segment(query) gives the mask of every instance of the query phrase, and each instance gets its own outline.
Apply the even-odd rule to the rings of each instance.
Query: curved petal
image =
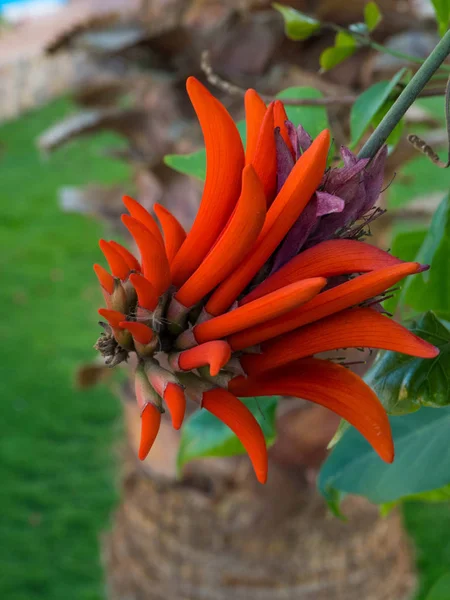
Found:
[[[144,460],[147,456],[151,449],[159,431],[161,422],[161,413],[153,404],[147,403],[144,408],[141,415],[141,431],[140,444],[138,454],[140,460]]]
[[[134,218],[147,228],[159,244],[164,245],[162,236],[158,226],[154,218],[141,204],[132,198],[126,195],[121,199],[132,217]]]
[[[144,276],[137,274],[130,274],[130,280],[132,284],[136,291],[139,306],[148,310],[153,311],[156,307],[158,303],[159,298],[155,288],[150,281],[147,280]]]
[[[249,251],[256,240],[262,228],[266,213],[266,199],[262,185],[252,166],[248,165],[242,172],[242,192],[235,210],[228,223],[216,243],[197,269],[175,295],[176,300],[186,307],[190,307],[196,304],[238,266],[245,254]]]
[[[268,205],[271,204],[275,194],[277,179],[277,164],[276,149],[274,127],[273,102],[269,106],[263,119],[253,159],[251,163],[263,185],[265,197]]]
[[[151,282],[155,289],[158,296],[165,292],[170,285],[170,269],[166,254],[163,246],[157,242],[155,238],[149,230],[140,222],[134,218],[127,215],[122,215],[122,221],[129,231],[135,240],[141,254],[144,276]]]
[[[195,78],[191,77],[187,80],[187,90],[201,126],[205,143],[207,159],[207,172],[201,204],[193,225],[171,265],[173,282],[179,288],[198,267],[215,242],[230,216],[239,197],[241,181],[241,173],[245,163],[243,148],[239,133],[231,117],[223,105]]]
[[[288,119],[283,102],[277,99],[274,103],[274,126],[280,129],[280,133],[287,146],[291,152],[294,157],[295,154],[289,134],[285,123]]]
[[[382,293],[408,275],[419,272],[422,267],[419,263],[403,263],[384,268],[361,275],[342,284],[321,293],[306,304],[295,309],[282,317],[277,318],[258,326],[249,328],[230,337],[229,342],[233,350],[243,349],[255,345],[272,338],[345,309],[359,304]]]
[[[252,354],[244,355],[241,359],[241,363],[245,371],[250,374],[262,373],[270,369],[276,368],[296,360],[322,352],[344,348],[363,347],[389,350],[423,358],[433,358],[439,353],[439,349],[415,335],[401,325],[371,308],[353,308],[338,313],[268,341],[262,345],[262,354],[258,355]]]
[[[186,400],[183,388],[179,385],[174,383],[168,383],[164,393],[164,399],[169,409],[174,429],[178,430],[181,426],[184,418],[186,406]]]
[[[113,240],[109,240],[109,244],[120,254],[127,264],[130,270],[133,270],[139,272],[141,271],[141,265],[130,251],[126,248]]]
[[[252,463],[257,478],[260,483],[265,483],[267,479],[268,464],[267,449],[263,433],[257,421],[247,407],[228,391],[220,388],[216,388],[203,393],[202,406],[218,418],[230,428],[239,439],[247,452]]]
[[[227,342],[223,340],[214,340],[194,347],[177,354],[175,358],[179,369],[183,371],[188,371],[209,365],[211,376],[216,376],[223,367],[227,364],[231,357],[231,348]]]
[[[306,278],[320,276],[329,278],[336,275],[367,272],[390,266],[405,262],[376,247],[356,240],[337,239],[326,241],[303,251],[292,259],[243,298],[239,304],[244,304],[295,281]]]
[[[198,343],[204,343],[215,339],[219,339],[256,324],[262,323],[273,318],[275,315],[279,316],[287,313],[295,307],[303,304],[319,293],[326,283],[325,278],[314,278],[292,284],[244,306],[194,326],[193,330],[180,335],[176,342],[181,347],[190,347],[183,344],[192,341],[192,335]]]
[[[323,405],[351,423],[367,440],[383,460],[390,463],[394,457],[394,449],[390,426],[385,410],[372,389],[358,376],[342,366],[323,360],[311,358],[299,360],[287,366],[268,372],[265,376],[235,378],[230,383],[229,388],[234,394],[242,396],[277,395],[291,395]]]
[[[100,284],[105,291],[109,294],[113,294],[115,284],[114,283],[114,278],[108,271],[98,264],[94,264],[93,268],[96,274]]]
[[[164,236],[164,241],[166,253],[169,263],[171,263],[186,238],[186,232],[177,219],[163,206],[159,204],[155,204],[154,209],[163,230]]]
[[[299,159],[289,175],[287,180],[272,204],[267,214],[264,226],[253,249],[244,259],[236,270],[226,279],[219,286],[212,295],[205,308],[209,314],[218,315],[227,310],[272,254],[297,219],[319,185],[325,169],[330,140],[330,134],[326,129],[315,140],[311,146]]]
[[[121,327],[120,323],[126,319],[126,315],[121,312],[114,310],[101,308],[97,310],[99,314],[106,319],[109,324],[113,327]]]
[[[120,328],[128,330],[136,341],[143,345],[149,344],[153,337],[153,332],[150,327],[149,327],[143,323],[132,321],[122,321],[118,324]]]
[[[130,270],[128,265],[121,255],[117,250],[113,248],[111,244],[105,240],[101,239],[99,242],[99,245],[108,263],[110,268],[113,275],[120,278],[122,280],[126,280],[129,274]]]
[[[245,92],[244,99],[245,110],[246,130],[246,148],[245,155],[246,165],[251,164],[254,158],[262,123],[267,110],[265,103],[254,89],[249,89]]]

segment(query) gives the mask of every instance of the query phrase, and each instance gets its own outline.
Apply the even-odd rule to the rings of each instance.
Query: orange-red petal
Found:
[[[186,400],[184,390],[180,385],[173,383],[168,383],[164,393],[164,399],[169,409],[174,429],[178,430],[181,426],[184,418],[186,406]]]
[[[273,103],[269,105],[264,118],[261,127],[254,155],[251,163],[263,185],[265,195],[268,205],[270,205],[275,195],[277,179],[277,167],[276,150],[274,128]]]
[[[153,336],[153,332],[150,327],[149,327],[143,323],[132,321],[121,321],[118,326],[129,331],[132,335],[135,340],[141,344],[146,345],[152,340]]]
[[[394,449],[390,426],[385,410],[373,391],[361,378],[344,367],[328,361],[309,358],[299,360],[284,367],[268,372],[265,376],[243,377],[234,378],[230,383],[229,388],[234,394],[241,396],[282,395],[299,397],[325,406],[352,424],[367,440],[383,460],[390,463],[394,457]]]
[[[262,228],[266,213],[266,200],[261,181],[252,166],[248,165],[244,169],[242,175],[242,191],[236,208],[217,242],[194,273],[183,285],[175,295],[178,302],[187,307],[193,306],[215,287],[238,266],[244,256],[250,249],[257,238]]]
[[[149,230],[139,221],[134,218],[127,215],[122,215],[122,220],[124,224],[130,232],[139,248],[141,255],[144,277],[149,280],[154,287],[158,296],[165,292],[170,285],[170,268],[164,248],[155,238]]]
[[[123,280],[127,279],[130,269],[128,265],[122,256],[110,243],[102,239],[99,241],[99,245],[108,263],[110,268],[113,275]]]
[[[390,266],[361,275],[342,284],[323,292],[304,305],[297,308],[282,317],[276,318],[261,325],[249,328],[230,337],[229,342],[234,351],[255,345],[304,325],[308,324],[365,301],[382,293],[408,275],[418,272],[422,266],[418,263],[402,263],[402,264]]]
[[[177,219],[163,206],[159,204],[155,204],[154,209],[162,228],[164,236],[164,241],[166,253],[169,263],[170,264],[186,238],[186,232]]]
[[[161,420],[161,412],[152,404],[148,402],[145,406],[141,415],[141,433],[139,450],[138,455],[140,460],[144,460],[147,456],[156,438],[160,428]]]
[[[265,223],[252,251],[246,256],[239,266],[228,278],[223,281],[213,293],[205,308],[209,314],[218,315],[227,310],[246,286],[266,262],[297,219],[319,185],[325,169],[330,140],[329,130],[325,130],[316,138],[311,146],[299,159],[292,170],[287,180],[267,212]]]
[[[120,323],[126,319],[126,315],[121,312],[109,309],[99,308],[98,313],[105,318],[112,327],[121,327]]]
[[[343,239],[325,241],[303,251],[254,289],[241,300],[239,304],[244,304],[286,285],[301,279],[320,276],[329,278],[336,275],[368,272],[389,266],[403,263],[403,261],[376,247],[359,241]]]
[[[179,287],[192,275],[213,245],[229,218],[239,197],[241,181],[241,173],[245,163],[243,147],[238,131],[231,117],[223,105],[195,78],[190,77],[187,82],[187,90],[201,126],[205,142],[207,161],[207,172],[201,204],[193,225],[171,265],[174,284]]]
[[[241,363],[245,371],[250,374],[261,373],[299,359],[322,352],[343,348],[360,347],[375,348],[389,350],[424,358],[434,358],[439,352],[438,348],[423,340],[396,322],[371,308],[351,308],[305,326],[266,342],[262,346],[262,355],[248,354],[241,357]]]
[[[159,298],[155,288],[150,281],[143,276],[138,274],[130,274],[130,280],[136,291],[138,299],[138,305],[152,312],[156,307],[158,303]]]
[[[228,391],[220,388],[216,388],[203,393],[202,407],[209,411],[227,425],[235,434],[239,439],[247,452],[252,463],[257,478],[260,483],[265,483],[267,479],[268,463],[266,443],[261,429],[257,421],[247,407]]]
[[[141,271],[141,267],[139,263],[132,253],[122,245],[118,243],[113,240],[109,240],[109,244],[120,254],[127,264],[130,270],[133,270],[139,272]]]
[[[214,340],[191,348],[180,353],[178,357],[178,368],[184,371],[189,371],[209,364],[211,376],[216,376],[219,372],[231,358],[231,350],[229,344],[223,340]]]
[[[287,128],[285,123],[288,119],[283,102],[277,99],[274,103],[274,123],[275,127],[279,127],[281,135],[287,146],[293,155],[294,157],[294,152]]]
[[[141,204],[132,198],[125,195],[123,198],[123,202],[132,217],[133,217],[148,229],[154,237],[157,242],[163,246],[164,244],[162,236],[158,226],[154,218]]]
[[[327,282],[324,278],[315,278],[291,284],[244,306],[235,309],[229,312],[201,323],[193,328],[193,334],[196,341],[200,344],[215,339],[219,339],[257,324],[262,323],[273,318],[287,313],[294,308],[307,302],[321,291]],[[187,338],[181,334],[178,343]]]
[[[251,164],[254,158],[262,123],[266,114],[267,109],[263,100],[254,89],[248,89],[244,96],[246,128],[246,148],[245,155],[246,165]]]
[[[108,294],[112,294],[114,290],[114,277],[99,264],[94,264],[93,268],[102,287]]]

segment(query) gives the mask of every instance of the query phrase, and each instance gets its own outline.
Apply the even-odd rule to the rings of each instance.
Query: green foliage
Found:
[[[184,155],[174,154],[164,155],[164,163],[171,168],[180,173],[188,175],[204,181],[206,176],[206,157],[205,150],[203,149]]]
[[[438,25],[440,35],[443,36],[447,31],[449,27],[450,23],[450,0],[432,0],[432,4],[434,8]]]
[[[400,500],[380,505],[380,513],[385,517],[394,508],[404,502],[425,502],[433,504],[446,503],[450,503],[450,483],[438,489],[415,494],[401,498]]]
[[[370,1],[365,5],[364,12],[364,19],[368,29],[370,32],[374,30],[382,20],[382,15],[380,10],[378,6],[375,1]]]
[[[204,457],[244,455],[246,452],[240,441],[230,429],[221,421],[206,410],[200,410],[193,414],[183,425],[181,439],[177,459],[177,466],[179,471],[188,462],[194,459]],[[246,398],[241,400],[253,414],[261,426],[268,445],[272,444],[275,439],[275,415],[278,402],[278,397],[260,397],[258,398]]]
[[[186,175],[195,177],[200,180],[204,181],[206,176],[206,152],[204,148],[191,153],[180,155],[175,154],[165,155],[164,160],[165,164],[176,171]],[[246,130],[245,121],[241,120],[236,123],[237,128],[240,134],[243,143],[245,146],[246,138]]]
[[[440,192],[443,194],[449,189],[449,174],[448,170],[439,168],[426,157],[418,154],[417,157],[404,164],[389,188],[387,203],[388,209],[394,209],[402,207],[415,200],[420,199],[426,202],[429,197]]]
[[[379,353],[374,364],[365,376],[365,380],[375,391],[388,413],[394,415],[406,414],[418,410],[421,406],[442,407],[450,404],[450,332],[438,318],[431,312],[427,312],[410,326],[412,332],[441,349],[439,355],[433,359],[422,359],[394,352],[384,351]]]
[[[98,240],[104,230],[99,223],[85,215],[63,213],[58,206],[56,192],[61,185],[81,185],[94,182],[107,184],[126,182],[130,170],[120,162],[102,157],[104,149],[120,143],[118,136],[104,135],[76,141],[43,160],[36,150],[35,139],[45,129],[75,109],[68,102],[61,100],[0,127],[1,156],[0,223],[0,256],[2,279],[0,297],[4,312],[0,327],[2,341],[0,391],[2,402],[0,426],[0,479],[1,483],[0,552],[0,597],[9,600],[100,600],[105,597],[100,556],[99,534],[109,523],[109,516],[118,494],[115,488],[116,446],[121,403],[104,387],[81,391],[74,388],[75,367],[96,355],[92,348],[98,328],[97,309],[102,299],[91,264],[99,260]]]
[[[450,597],[450,572],[441,577],[436,583],[433,587],[428,595],[427,594],[426,600],[448,600]]]
[[[389,81],[381,81],[371,86],[360,95],[355,102],[351,110],[350,119],[351,138],[353,147],[357,144],[363,135],[383,106],[388,100],[392,100],[391,95],[405,74],[406,69],[402,69]]]
[[[450,483],[450,447],[448,443],[448,436],[450,428],[450,406],[441,409],[423,408],[414,413],[399,417],[390,417],[390,421],[395,445],[396,457],[394,463],[389,465],[381,460],[362,436],[353,428],[347,431],[323,465],[319,475],[318,486],[323,495],[336,501],[336,492],[363,495],[373,502],[381,504],[395,501],[406,496],[442,487]]]
[[[390,251],[393,256],[399,257],[403,260],[408,261],[414,261],[421,246],[428,232],[428,229],[414,222],[404,220],[393,227],[392,237],[393,237]],[[401,293],[399,290],[390,298],[383,303],[383,306],[387,312],[395,314]],[[401,282],[396,286],[401,290],[408,280]]]
[[[402,507],[405,526],[415,546],[415,560],[419,576],[418,589],[414,600],[426,600],[426,596],[434,584],[444,575],[448,573],[450,562],[450,503],[433,504],[418,502],[407,502]]]
[[[357,46],[355,38],[350,34],[344,31],[340,31],[336,34],[335,41],[335,46],[325,49],[320,56],[320,65],[322,70],[325,71],[329,70],[336,66],[355,53]]]
[[[417,255],[415,260],[424,264],[433,265],[430,270],[408,279],[403,288],[399,301],[400,306],[407,306],[419,312],[428,309],[434,310],[448,319],[450,313],[450,198],[448,195],[440,204],[434,215],[428,232]]]
[[[277,3],[272,3],[273,8],[280,12],[283,17],[285,26],[285,33],[288,38],[295,41],[299,41],[307,39],[321,28],[321,22],[299,11],[287,6]]]
[[[286,110],[289,119],[296,125],[302,124],[309,134],[313,137],[317,136],[321,131],[329,126],[326,109],[322,106],[291,106],[287,105]],[[179,172],[199,179],[204,181],[206,174],[206,157],[205,148],[189,154],[183,155],[170,154],[164,157],[165,164]],[[283,99],[300,99],[319,98],[323,96],[320,91],[311,87],[291,87],[279,93],[276,98]],[[241,120],[236,124],[244,144],[246,139],[245,121]]]

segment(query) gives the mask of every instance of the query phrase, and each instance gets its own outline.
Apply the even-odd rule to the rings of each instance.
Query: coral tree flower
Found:
[[[379,400],[364,381],[336,360],[317,358],[322,353],[344,348],[383,348],[423,358],[435,357],[439,350],[390,319],[379,305],[388,290],[403,278],[427,268],[415,262],[405,262],[362,241],[369,222],[381,212],[374,207],[382,185],[386,152],[383,148],[372,162],[357,159],[347,148],[341,148],[343,167],[326,169],[331,137],[327,129],[312,140],[305,130],[290,123],[280,100],[267,106],[253,89],[245,94],[247,145],[245,152],[235,124],[223,105],[192,76],[187,82],[187,90],[203,131],[207,158],[207,172],[202,200],[193,226],[188,233],[165,207],[154,205],[157,220],[131,197],[123,198],[128,214],[121,218],[140,251],[137,258],[117,242],[103,240],[99,243],[111,271],[94,265],[107,307],[100,309],[104,331],[96,344],[108,364],[116,365],[135,351],[138,361],[135,377],[136,398],[141,411],[142,430],[139,457],[144,460],[157,435],[165,405],[177,430],[183,424],[187,397],[222,420],[240,439],[248,453],[258,480],[264,484],[267,477],[267,452],[264,437],[257,421],[238,397],[281,394],[303,398],[327,407],[354,425],[385,461],[392,462],[394,451],[388,418]]]

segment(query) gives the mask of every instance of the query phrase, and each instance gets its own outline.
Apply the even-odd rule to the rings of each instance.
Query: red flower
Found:
[[[154,206],[161,230],[152,215],[134,200],[126,196],[123,201],[130,214],[121,217],[140,251],[140,260],[119,244],[102,240],[100,245],[112,273],[95,264],[95,268],[107,306],[99,311],[107,322],[97,346],[109,364],[116,364],[135,351],[138,357],[136,395],[143,419],[139,458],[146,457],[158,433],[164,403],[169,409],[175,429],[182,425],[187,396],[218,417],[234,431],[246,448],[260,483],[267,478],[267,453],[263,434],[256,420],[237,396],[282,395],[298,396],[326,406],[355,426],[385,461],[392,462],[394,452],[388,417],[373,391],[360,378],[338,363],[313,357],[321,352],[350,347],[383,348],[425,358],[435,357],[438,350],[383,314],[376,306],[386,291],[406,276],[424,269],[419,263],[407,263],[361,241],[365,225],[377,214],[371,209],[380,191],[385,154],[383,150],[370,165],[343,149],[344,168],[325,171],[331,135],[324,130],[313,142],[302,128],[295,129],[288,120],[280,100],[267,107],[253,89],[246,93],[247,148],[245,154],[236,126],[223,106],[194,78],[188,78],[187,89],[204,134],[207,157],[207,173],[201,205],[192,228],[187,234],[172,214],[163,206]]]

